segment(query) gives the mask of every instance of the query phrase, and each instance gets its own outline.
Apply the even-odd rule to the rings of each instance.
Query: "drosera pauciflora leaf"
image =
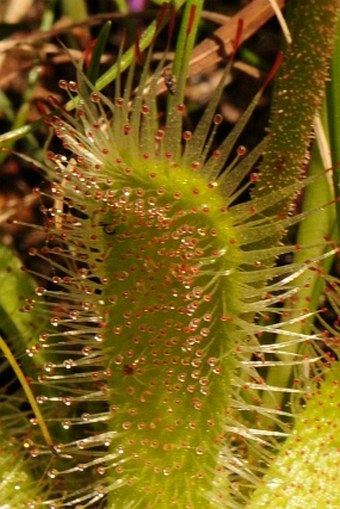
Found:
[[[292,38],[292,42],[285,51],[285,56],[276,80],[276,91],[273,101],[268,144],[263,160],[259,168],[259,179],[253,190],[253,197],[264,195],[269,189],[278,190],[293,181],[303,178],[302,173],[312,132],[312,127],[316,113],[322,104],[330,61],[335,42],[336,25],[339,12],[339,2],[335,0],[304,0],[290,4],[287,16]],[[292,203],[287,199],[286,208],[288,213]],[[314,28],[306,31],[306,24]]]
[[[52,270],[45,289],[38,289],[39,304],[49,312],[51,326],[39,336],[47,362],[36,376],[43,419],[57,431],[58,426],[71,431],[66,436],[59,432],[58,454],[50,458],[49,469],[40,482],[50,482],[52,490],[49,506],[69,507],[76,504],[95,507],[102,503],[109,508],[182,507],[197,509],[239,507],[256,486],[266,464],[269,449],[277,439],[287,436],[286,412],[264,406],[258,396],[260,390],[294,392],[294,387],[268,387],[262,376],[263,370],[282,365],[275,360],[276,345],[260,343],[263,332],[286,333],[287,343],[280,345],[282,352],[294,342],[314,342],[314,334],[289,334],[286,322],[264,325],[252,319],[274,311],[279,318],[283,302],[296,292],[296,277],[309,270],[303,263],[268,269],[266,260],[292,252],[292,246],[254,248],[254,242],[267,239],[300,219],[273,217],[264,213],[301,188],[299,182],[241,205],[234,205],[243,182],[262,153],[258,150],[248,153],[244,147],[236,148],[234,162],[225,161],[223,141],[217,148],[208,134],[221,124],[222,116],[212,115],[196,141],[198,149],[193,156],[189,145],[195,134],[181,129],[185,105],[176,103],[171,113],[180,119],[173,123],[175,132],[168,136],[167,117],[159,122],[160,113],[153,90],[162,73],[159,66],[149,79],[151,47],[136,91],[132,87],[135,75],[131,69],[123,94],[118,85],[113,102],[93,88],[80,69],[78,84],[61,80],[60,87],[74,97],[75,116],[64,111],[48,120],[67,154],[47,153],[46,174],[52,185],[44,213],[47,241],[43,248],[30,253],[49,263]],[[303,356],[287,360],[296,367],[314,360]],[[271,418],[271,428],[261,428],[258,416]],[[251,174],[245,190],[256,177]],[[134,66],[139,56],[134,49]],[[235,186],[235,172],[241,179]]]
[[[288,183],[306,178],[306,168],[309,176],[319,174],[319,179],[311,184],[302,197],[302,208],[304,212],[320,207],[313,215],[304,219],[298,227],[296,242],[301,249],[293,255],[298,263],[309,257],[318,259],[328,247],[326,240],[332,237],[337,243],[338,233],[334,227],[336,223],[334,215],[334,189],[329,185],[330,168],[323,165],[315,146],[310,154],[313,124],[322,104],[336,33],[336,27],[340,4],[334,0],[321,1],[313,0],[289,5],[287,18],[292,37],[292,43],[288,45],[282,65],[276,80],[276,89],[272,109],[268,142],[264,157],[259,167],[259,179],[252,192],[254,197],[267,193],[269,189],[278,191]],[[288,316],[292,321],[298,315],[300,306],[313,313],[317,305],[314,287],[319,286],[320,278],[315,274],[311,274],[309,284],[302,289],[297,296],[286,302]],[[280,370],[268,371],[268,383],[276,383],[284,388],[293,374],[291,368],[283,366]],[[308,332],[313,319],[304,324],[295,322],[290,326],[292,332]],[[284,394],[278,392],[272,400],[273,407],[283,404]],[[280,202],[279,206],[288,213],[292,206],[292,199],[287,199],[285,204]],[[292,345],[290,356],[300,348],[296,345]],[[281,235],[275,235],[272,240],[275,245],[279,240]],[[306,22],[311,27],[315,22],[315,28],[306,31]],[[285,337],[278,335],[276,340],[285,342]],[[263,397],[268,403],[268,394]],[[310,84],[306,90],[306,81]],[[337,175],[337,168],[332,171]],[[331,85],[336,86],[336,82]]]
[[[339,120],[340,116],[340,14],[338,17],[336,33],[335,49],[332,60],[330,74],[330,79],[327,85],[327,115],[329,127],[329,140],[331,152],[332,162],[334,166],[334,187],[336,196],[339,198],[340,194],[340,124]],[[340,200],[337,203],[337,208],[338,224],[340,224]]]
[[[22,356],[25,351],[37,342],[37,337],[39,333],[38,323],[41,321],[41,317],[37,321],[37,312],[36,308],[32,308],[30,312],[21,312],[25,306],[26,299],[34,295],[36,284],[32,277],[27,271],[23,270],[23,264],[10,248],[2,244],[0,247],[0,284],[1,288],[0,297],[0,310],[1,330],[11,344],[11,348],[17,353],[15,354]]]
[[[284,444],[265,477],[253,495],[249,509],[298,509],[302,507],[310,509],[338,509],[340,505],[339,476],[340,460],[340,363],[336,361],[327,374],[325,380],[315,381],[313,389],[306,399],[306,407],[296,418],[296,422],[290,436]]]
[[[1,425],[0,436],[0,507],[8,509],[26,509],[28,501],[35,498],[40,497],[39,489],[36,482],[29,469],[29,462],[19,455],[22,453],[22,447],[14,437],[10,434],[9,430],[5,431]]]
[[[166,509],[170,506],[219,509],[247,495],[249,482],[256,486],[261,459],[260,449],[253,455],[248,439],[265,447],[267,435],[270,440],[287,433],[278,413],[257,405],[251,394],[259,389],[276,390],[265,385],[256,366],[273,366],[271,345],[261,345],[258,335],[269,329],[252,322],[253,314],[263,313],[294,291],[294,272],[304,272],[303,266],[283,268],[288,280],[278,278],[284,273],[280,268],[262,269],[262,261],[276,253],[285,253],[292,248],[252,250],[253,240],[269,238],[274,231],[271,217],[258,221],[256,215],[291,194],[290,188],[233,208],[235,183],[229,196],[228,173],[219,177],[226,164],[222,153],[210,150],[209,131],[221,123],[220,115],[213,116],[201,133],[202,141],[194,158],[188,156],[193,133],[182,130],[181,121],[173,123],[175,131],[168,140],[166,127],[154,125],[159,113],[155,96],[145,93],[147,82],[151,92],[162,71],[158,67],[150,86],[148,72],[151,55],[149,51],[136,96],[132,94],[133,73],[129,75],[123,98],[119,89],[113,103],[97,91],[89,92],[87,79],[78,71],[79,83],[60,81],[60,87],[82,98],[74,117],[65,111],[49,121],[71,158],[49,152],[47,173],[52,182],[51,199],[60,204],[46,211],[48,235],[58,246],[47,246],[34,254],[49,261],[55,273],[44,293],[47,309],[52,302],[51,323],[54,329],[41,335],[48,367],[43,376],[39,398],[45,420],[59,422],[49,406],[69,409],[69,417],[61,423],[74,433],[74,441],[59,441],[62,458],[53,456],[48,476],[57,480],[51,503],[69,505],[79,499],[91,506],[101,497],[107,500],[108,507],[158,507]],[[260,412],[272,419],[280,430],[253,429],[245,416]],[[250,171],[260,155],[247,154],[243,147],[237,150],[233,168],[240,162]],[[80,488],[75,492],[65,488],[76,476]],[[185,111],[182,103],[171,114],[181,117]],[[239,492],[233,491],[231,482],[236,476]],[[297,336],[294,341],[312,340],[312,336]],[[212,157],[217,161],[212,169],[207,163]],[[295,220],[285,218],[287,226]],[[243,397],[241,386],[250,400]],[[239,451],[234,442],[243,444]],[[65,456],[71,458],[65,466]]]

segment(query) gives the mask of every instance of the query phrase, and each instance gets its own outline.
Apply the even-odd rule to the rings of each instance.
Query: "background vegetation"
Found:
[[[183,128],[194,132],[204,111],[217,99],[215,91],[230,57],[234,63],[220,91],[218,110],[224,119],[213,143],[222,143],[227,133],[240,131],[237,143],[250,151],[259,145],[270,127],[266,147],[251,174],[251,188],[239,177],[232,203],[240,213],[253,203],[264,208],[266,229],[271,221],[273,234],[247,241],[252,250],[266,250],[267,281],[275,285],[286,277],[288,297],[248,316],[250,332],[262,326],[261,349],[269,348],[273,366],[268,362],[260,372],[264,389],[254,386],[244,398],[248,415],[237,419],[236,431],[226,424],[230,450],[240,464],[230,463],[230,483],[222,503],[211,496],[210,507],[289,508],[302,507],[336,509],[340,504],[337,482],[339,459],[339,318],[338,261],[340,132],[340,39],[339,4],[334,0],[229,1],[214,2],[174,2],[177,14],[173,24],[178,46],[168,48],[167,67],[154,90],[160,110],[170,110],[181,93],[188,108]],[[83,493],[74,485],[77,473],[61,486],[69,495],[60,493],[54,461],[67,472],[67,453],[59,452],[57,443],[75,443],[80,438],[67,431],[76,414],[66,409],[59,424],[49,411],[41,414],[39,398],[46,362],[43,354],[34,357],[37,341],[50,318],[34,300],[50,280],[57,261],[31,256],[49,241],[45,212],[51,205],[51,176],[46,170],[46,151],[60,149],[43,120],[55,107],[73,108],[58,86],[59,80],[76,80],[75,63],[84,60],[89,81],[113,101],[117,76],[124,82],[124,70],[135,64],[137,39],[142,50],[153,45],[151,67],[154,71],[169,43],[169,30],[154,36],[161,7],[158,2],[58,0],[35,1],[9,0],[0,5],[0,162],[0,220],[1,236],[0,269],[1,388],[0,397],[0,508],[69,507],[152,507],[131,488],[123,502],[93,485],[90,497],[83,499]],[[233,46],[240,20],[244,21],[236,54]],[[88,436],[96,435],[99,421],[88,425]],[[47,398],[52,402],[60,393],[51,386]],[[285,21],[274,16],[275,6],[283,10]],[[240,370],[237,375],[246,385],[249,374]],[[142,71],[136,70],[133,80],[144,79]],[[191,5],[197,10],[193,22],[190,18]],[[282,65],[278,56],[280,49],[285,54]],[[93,412],[101,412],[97,403],[93,403]],[[255,352],[248,360],[255,363]],[[70,356],[64,352],[64,364]]]

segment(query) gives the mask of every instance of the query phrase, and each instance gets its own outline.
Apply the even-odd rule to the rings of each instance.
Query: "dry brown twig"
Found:
[[[231,54],[233,50],[233,40],[237,31],[239,20],[243,20],[243,27],[240,42],[241,43],[249,38],[275,14],[269,0],[254,0],[233,16],[229,18],[228,22],[219,27],[212,35],[204,40],[194,48],[191,59],[188,74],[188,78],[203,72],[207,72],[212,69],[220,62]],[[163,79],[158,86],[158,93],[163,93],[166,89]],[[283,8],[285,4],[285,0],[276,0],[278,7]],[[171,73],[171,64],[166,69]]]

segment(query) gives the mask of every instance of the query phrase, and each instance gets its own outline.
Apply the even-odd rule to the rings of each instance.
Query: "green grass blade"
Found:
[[[105,48],[108,38],[112,24],[111,21],[107,21],[102,28],[97,39],[93,52],[88,69],[87,70],[86,74],[91,83],[94,83],[98,79],[100,67],[100,60]]]

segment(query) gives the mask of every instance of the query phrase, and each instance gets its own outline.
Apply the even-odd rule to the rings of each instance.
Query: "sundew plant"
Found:
[[[285,508],[335,509],[340,507],[338,483],[340,460],[340,371],[338,360],[339,295],[336,274],[339,145],[339,5],[337,0],[290,0],[284,21],[280,9],[285,2],[255,0],[232,19],[231,38],[223,39],[223,27],[209,40],[195,46],[205,14],[201,0],[156,5],[155,19],[143,31],[135,29],[130,17],[126,38],[120,42],[116,62],[102,75],[100,63],[111,33],[107,22],[79,58],[73,54],[71,37],[61,51],[73,64],[73,79],[59,78],[59,95],[40,108],[42,118],[34,124],[17,123],[1,137],[3,159],[17,156],[42,176],[42,183],[32,190],[31,198],[40,205],[41,223],[14,219],[11,208],[0,216],[14,224],[22,224],[41,239],[40,245],[26,247],[26,269],[5,244],[1,251],[1,295],[0,507],[6,509],[66,508],[131,509],[232,509]],[[227,132],[220,108],[221,97],[255,15],[278,16],[286,42],[235,127]],[[186,96],[188,76],[205,43],[205,50],[221,62],[221,76],[202,113],[194,115],[194,104]],[[269,132],[253,147],[248,147],[243,133],[258,104],[274,81]],[[37,129],[44,133],[43,148],[34,152],[14,147],[14,141],[26,135],[31,141]],[[121,19],[135,6],[119,2]],[[64,2],[64,12],[71,15],[70,4]]]

